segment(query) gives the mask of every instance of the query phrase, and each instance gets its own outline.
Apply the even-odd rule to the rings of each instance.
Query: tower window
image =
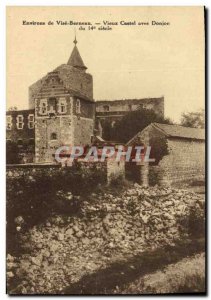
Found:
[[[52,134],[51,132],[51,140],[57,140],[57,134],[53,132]]]
[[[59,101],[58,108],[58,112],[61,114],[65,114],[67,111],[67,105],[66,98],[60,98]]]
[[[42,115],[46,115],[47,113],[47,99],[41,99],[40,102],[39,109],[39,113]]]
[[[29,129],[33,129],[34,127],[34,115],[33,114],[29,114],[28,119],[28,127]]]
[[[23,115],[19,115],[16,117],[17,123],[16,122],[17,126],[17,129],[23,129],[24,123],[23,121],[24,119]]]
[[[81,113],[81,103],[79,99],[77,99],[76,104],[76,113],[79,114]]]
[[[104,106],[103,107],[104,111],[108,112],[109,111],[109,107],[110,106],[106,105]]]
[[[17,141],[17,145],[20,147],[24,146],[23,145],[23,140],[22,139],[18,139]]]
[[[6,128],[7,130],[11,130],[12,126],[12,116],[7,116],[6,119]]]

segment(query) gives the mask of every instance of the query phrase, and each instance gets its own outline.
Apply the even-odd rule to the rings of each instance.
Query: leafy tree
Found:
[[[112,132],[112,136],[113,140],[114,140],[125,143],[129,141],[136,134],[140,131],[141,131],[151,123],[155,122],[159,123],[172,124],[172,123],[169,119],[165,118],[162,117],[156,114],[153,110],[143,109],[142,110],[132,111],[125,115],[120,121],[115,124],[113,129]]]
[[[201,128],[205,128],[205,113],[204,109],[202,109],[196,112],[183,113],[182,116],[181,121],[181,125],[186,127]]]
[[[105,120],[102,125],[103,131],[102,130],[102,135],[103,139],[108,140],[112,140],[113,135],[112,134],[112,130],[113,130],[111,122],[110,122],[106,120]]]
[[[16,164],[20,163],[20,160],[19,149],[16,143],[14,142],[7,142],[6,149],[6,163],[9,164]]]

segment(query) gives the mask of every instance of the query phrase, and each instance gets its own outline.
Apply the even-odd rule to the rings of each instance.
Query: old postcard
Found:
[[[111,295],[206,294],[205,209],[206,205],[205,136],[205,7],[7,7],[7,103],[6,120],[7,234],[7,294],[14,295]]]

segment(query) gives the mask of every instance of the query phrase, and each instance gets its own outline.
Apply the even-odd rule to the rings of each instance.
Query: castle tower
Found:
[[[85,72],[87,68],[84,64],[77,47],[77,41],[75,38],[74,43],[75,44],[67,64],[61,65],[29,87],[29,107],[35,109],[35,162],[39,163],[46,162],[50,162],[54,161],[54,155],[57,148],[63,145],[85,145],[90,144],[93,133],[94,127],[95,104],[93,98],[93,80],[91,75]]]

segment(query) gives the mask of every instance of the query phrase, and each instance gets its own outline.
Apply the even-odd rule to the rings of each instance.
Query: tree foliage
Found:
[[[16,164],[20,163],[21,158],[20,157],[19,153],[19,149],[17,145],[17,143],[13,142],[8,142],[6,146],[6,163],[9,164]]]
[[[111,140],[113,140],[124,143],[128,142],[132,137],[140,131],[141,131],[151,123],[154,122],[160,123],[171,124],[172,122],[168,119],[166,119],[156,114],[153,110],[143,109],[142,110],[132,111],[125,115],[122,119],[115,123],[113,127],[112,127],[110,123],[109,130],[108,129],[108,125],[107,123],[106,130],[103,130],[103,138],[105,138],[109,135]]]
[[[181,121],[181,125],[186,127],[201,128],[205,128],[205,113],[204,109],[203,109],[196,112],[183,113],[182,116]]]
[[[156,165],[157,165],[164,156],[169,154],[168,145],[166,138],[163,136],[164,137],[158,136],[160,137],[156,136],[150,138],[149,144],[151,147],[150,158],[155,159],[155,162],[151,164]]]

